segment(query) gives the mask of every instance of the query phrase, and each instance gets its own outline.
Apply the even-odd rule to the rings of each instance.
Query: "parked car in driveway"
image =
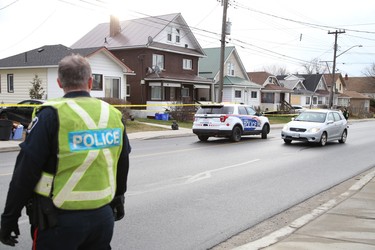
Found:
[[[201,141],[207,141],[209,137],[225,137],[229,138],[233,141],[236,142],[240,141],[242,135],[261,135],[261,139],[266,139],[268,134],[270,131],[270,126],[268,118],[259,114],[250,106],[241,104],[212,104],[208,105],[202,105],[197,111],[195,115],[192,129],[194,134],[196,134]]]
[[[43,104],[46,100],[32,99],[28,99],[30,100],[24,100],[18,103],[14,106],[10,106],[2,107],[0,110],[0,119],[6,119],[18,122],[22,124],[25,128],[30,124],[32,116],[33,111],[35,106]]]
[[[294,113],[301,113],[307,110],[305,109],[307,108],[302,107],[304,106],[298,105],[292,105],[292,111],[294,111]]]
[[[281,137],[287,145],[294,141],[302,141],[318,143],[322,146],[326,145],[327,142],[336,141],[337,139],[339,143],[345,143],[347,138],[348,130],[347,120],[344,117],[341,111],[337,110],[326,110],[323,109],[319,110],[307,110],[301,113],[289,123],[285,124],[281,132]]]

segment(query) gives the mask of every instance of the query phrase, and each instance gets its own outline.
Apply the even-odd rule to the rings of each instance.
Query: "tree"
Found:
[[[374,79],[375,79],[375,63],[372,64],[372,65],[365,69],[363,73],[368,77],[370,77]]]
[[[32,86],[29,90],[29,95],[31,99],[42,99],[42,98],[45,93],[42,86],[42,80],[37,76],[39,75],[35,75],[32,82],[29,82],[33,85]]]
[[[276,76],[279,75],[287,75],[288,73],[287,69],[283,66],[275,65],[271,65],[269,66],[265,66],[263,69],[264,71],[272,74]]]
[[[322,71],[322,67],[320,63],[318,62],[321,61],[317,58],[315,58],[310,61],[311,62],[307,62],[300,65],[304,68],[306,74],[310,74],[321,73]]]

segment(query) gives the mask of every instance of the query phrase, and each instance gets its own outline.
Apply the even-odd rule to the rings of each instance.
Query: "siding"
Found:
[[[38,78],[42,80],[42,86],[46,94],[48,91],[46,84],[47,84],[47,69],[40,68],[36,69],[20,69],[0,70],[1,80],[1,85],[0,102],[7,103],[17,103],[25,99],[30,99],[29,93],[29,89],[32,87],[31,83],[36,75],[38,75]],[[7,88],[7,74],[14,74],[14,93],[8,93]]]

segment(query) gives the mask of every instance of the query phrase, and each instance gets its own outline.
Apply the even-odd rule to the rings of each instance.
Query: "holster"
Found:
[[[57,210],[54,205],[50,198],[35,194],[32,199],[28,203],[26,206],[26,212],[29,217],[29,221],[31,225],[35,228],[36,227],[40,230],[44,230],[55,227],[57,224],[57,214],[58,216]]]

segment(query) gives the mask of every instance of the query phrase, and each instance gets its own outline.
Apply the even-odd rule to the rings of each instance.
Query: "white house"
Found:
[[[97,48],[71,49],[62,45],[49,45],[0,60],[0,102],[5,103],[16,103],[25,99],[30,99],[29,90],[32,86],[33,79],[37,76],[42,82],[42,86],[45,93],[44,99],[49,99],[63,96],[63,91],[57,86],[57,71],[59,61],[64,57],[71,54],[79,54],[87,58],[91,66],[94,79],[93,89],[90,94],[95,97],[111,97],[126,100],[127,92],[127,75],[134,75],[133,71],[111,53],[104,47]]]

